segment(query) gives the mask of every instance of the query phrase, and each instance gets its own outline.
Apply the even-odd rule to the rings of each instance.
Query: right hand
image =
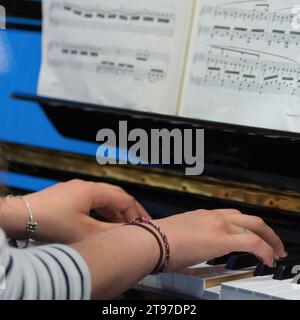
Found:
[[[226,209],[222,210],[211,210],[213,211],[201,210],[190,212],[157,221],[168,238],[170,246],[170,260],[167,272],[177,271],[183,268],[195,265],[232,252],[248,252],[254,254],[268,266],[272,268],[274,260],[287,256],[283,243],[271,228],[265,224],[261,218],[242,214],[236,210],[231,210]],[[243,234],[244,227],[248,231],[247,235]]]

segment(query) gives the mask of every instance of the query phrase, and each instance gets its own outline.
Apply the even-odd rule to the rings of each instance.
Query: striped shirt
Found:
[[[8,246],[4,232],[0,230],[0,300],[86,300],[90,299],[91,291],[91,284],[90,273],[86,264],[82,257],[74,250],[68,246],[60,245],[48,245],[25,249],[16,249]]]

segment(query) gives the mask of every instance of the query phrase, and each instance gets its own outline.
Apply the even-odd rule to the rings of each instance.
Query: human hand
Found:
[[[33,234],[34,240],[45,242],[56,242],[70,244],[84,239],[92,235],[109,229],[117,226],[121,223],[127,222],[138,217],[150,217],[145,209],[131,196],[122,189],[112,185],[101,183],[87,182],[79,180],[72,180],[72,181],[58,184],[54,186],[39,192],[30,194],[25,197],[31,207],[34,218],[38,223],[38,228],[37,232]],[[12,198],[5,201],[11,212],[18,215],[18,219],[14,219],[15,223],[19,225],[18,230],[22,230],[22,232],[14,232],[18,239],[22,239],[29,236],[24,234],[26,222],[28,217],[24,204],[18,198]],[[96,211],[113,223],[106,223],[97,221],[89,216],[91,209]],[[14,229],[13,225],[10,229]]]
[[[169,240],[171,254],[169,266],[167,271],[177,271],[183,268],[201,263],[209,260],[213,258],[220,257],[232,252],[251,252],[271,268],[275,259],[281,258],[287,255],[282,242],[270,227],[266,225],[262,219],[257,217],[242,214],[236,210],[199,210],[156,221],[167,236]],[[243,233],[246,228],[247,234]]]

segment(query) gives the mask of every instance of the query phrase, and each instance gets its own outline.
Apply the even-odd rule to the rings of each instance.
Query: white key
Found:
[[[157,288],[158,279],[158,275],[150,275],[146,276],[143,280],[143,287]]]
[[[212,287],[219,286],[223,281],[243,278],[252,276],[254,270],[253,268],[240,270],[227,270],[224,265],[215,266],[205,265],[201,265],[200,267],[194,268],[190,268],[187,270],[185,270],[183,274],[174,274],[173,279],[173,289],[178,292],[191,296],[195,298],[203,298],[204,290]]]
[[[144,279],[140,280],[137,284],[137,286],[143,287],[143,283]]]
[[[270,300],[272,297],[284,292],[291,290],[291,280],[286,280],[282,281],[276,280],[272,280],[266,287],[260,288],[254,290],[254,299],[257,300]]]
[[[272,293],[271,299],[273,300],[277,299],[288,300],[300,300],[300,285],[294,284],[291,283],[292,281],[293,280],[289,280],[290,282],[290,284],[286,285],[286,288],[288,288],[288,290],[283,292],[276,292]]]
[[[194,269],[200,272],[201,272],[202,269],[203,275],[206,274],[213,272],[211,270],[212,266],[209,265],[205,263],[203,263],[186,269],[186,273],[174,273],[173,276],[173,291],[177,293],[180,293],[185,295],[189,295],[193,296],[197,298],[201,298],[203,294],[203,281],[198,278],[194,277],[190,277]],[[188,272],[190,271],[191,273]]]
[[[158,275],[157,284],[157,288],[163,290],[172,290],[173,288],[173,274],[171,273],[163,273]]]
[[[168,273],[157,275],[150,275],[146,277],[139,283],[146,289],[147,287],[170,291],[199,299],[203,297],[204,290],[207,289],[218,286],[227,279],[229,280],[245,278],[253,277],[252,276],[254,268],[239,270],[227,270],[225,265],[212,266],[205,263],[203,263],[196,266],[188,268],[179,273]],[[208,294],[212,294],[212,297],[217,298],[217,294],[214,292],[208,292]]]
[[[221,286],[216,286],[218,287],[214,287],[204,290],[203,299],[208,300],[220,300],[221,298]]]
[[[243,294],[243,290],[251,288],[254,290],[256,288],[262,287],[267,281],[273,280],[272,277],[274,276],[266,276],[262,277],[256,277],[234,281],[226,282],[222,283],[221,288],[221,299],[224,300],[231,300],[250,299],[249,295],[248,293],[245,297]]]
[[[258,284],[256,284],[249,286],[245,288],[239,288],[238,291],[238,299],[241,300],[255,300],[256,298],[255,292],[256,293],[257,292],[269,290],[270,291],[274,289],[282,283],[282,281],[271,278]]]

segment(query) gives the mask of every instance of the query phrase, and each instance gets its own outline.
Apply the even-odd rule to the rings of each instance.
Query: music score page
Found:
[[[193,118],[287,131],[300,132],[300,21],[296,15],[300,10],[295,6],[300,5],[299,0],[262,0],[254,1],[199,0],[197,6],[196,13],[197,17],[195,21],[185,80],[185,86],[182,97],[180,115]]]
[[[38,91],[39,95],[102,105],[176,115],[183,74],[183,68],[191,25],[191,18],[195,0],[100,0],[73,0],[69,1],[57,0],[48,0],[43,2],[43,60],[40,76]]]

